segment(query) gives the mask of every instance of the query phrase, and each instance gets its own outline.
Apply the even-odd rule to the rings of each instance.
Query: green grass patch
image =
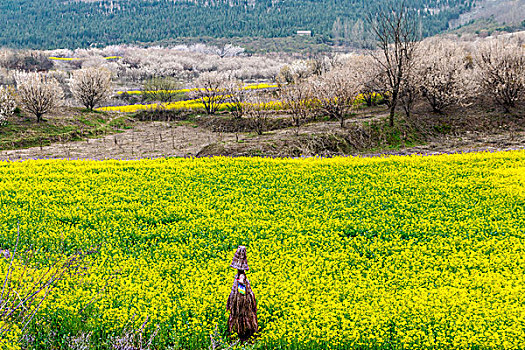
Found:
[[[0,150],[8,150],[19,149],[49,145],[55,142],[76,141],[88,138],[96,137],[103,134],[119,133],[123,130],[131,128],[132,122],[130,118],[123,116],[116,117],[106,113],[88,111],[87,109],[65,108],[52,115],[45,116],[44,121],[37,123],[35,119],[21,114],[10,119],[7,125],[0,127]]]

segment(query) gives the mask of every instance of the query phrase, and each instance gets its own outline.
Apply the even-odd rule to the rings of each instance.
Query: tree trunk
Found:
[[[404,107],[403,107],[405,111],[406,117],[408,119],[410,117],[411,109],[410,103],[406,104],[404,104]]]
[[[389,126],[392,127],[394,126],[394,122],[395,110],[397,103],[397,97],[394,99],[393,97],[392,103],[390,107],[389,122]]]

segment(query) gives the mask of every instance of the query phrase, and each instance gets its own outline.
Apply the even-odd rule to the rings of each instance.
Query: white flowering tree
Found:
[[[71,90],[75,99],[85,107],[92,111],[94,107],[103,103],[109,99],[112,93],[112,75],[110,71],[104,68],[92,67],[82,69],[80,70],[74,71],[70,83]]]
[[[361,90],[361,86],[354,71],[352,71],[346,67],[334,69],[318,78],[311,80],[311,85],[313,100],[317,108],[322,112],[331,117],[339,120],[342,128],[344,127],[346,118],[350,112],[355,106],[355,102],[358,95]]]
[[[17,89],[17,96],[20,106],[27,112],[34,115],[37,119],[37,122],[43,121],[42,120],[43,115],[50,112],[59,106],[62,101],[63,95],[63,91],[56,79],[50,77],[42,73],[18,73],[15,78]]]
[[[437,40],[428,40],[423,42],[419,48],[419,52],[416,64],[413,73],[418,80],[419,90],[422,96],[435,112],[442,113],[445,108],[454,105],[454,106],[463,105],[467,100],[473,96],[476,91],[473,76],[473,69],[468,66],[465,58],[468,54],[457,43],[444,39]]]
[[[17,105],[13,92],[13,89],[5,86],[0,86],[0,126],[7,124],[9,118],[13,115]]]
[[[482,92],[493,99],[496,103],[503,107],[507,112],[519,102],[525,100],[525,49],[518,42],[504,39],[495,39],[487,42],[479,46],[476,54],[477,72],[477,80]]]
[[[389,90],[384,69],[377,62],[372,55],[359,55],[353,54],[345,57],[341,66],[353,72],[353,78],[355,78],[361,87],[360,94],[364,101],[369,107],[374,105],[377,99],[378,95],[382,96],[386,99],[386,94]]]
[[[283,66],[280,71],[278,78],[281,82],[292,83],[298,81],[304,80],[313,75],[314,71],[311,69],[315,69],[315,65],[311,64],[308,60],[295,60],[291,64]]]

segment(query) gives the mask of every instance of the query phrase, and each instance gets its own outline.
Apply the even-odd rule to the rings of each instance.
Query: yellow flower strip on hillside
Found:
[[[144,104],[138,104],[119,106],[111,106],[96,108],[100,111],[115,112],[130,113],[145,110],[154,110],[160,108],[177,110],[182,109],[203,109],[204,105],[198,100],[187,100],[174,102],[160,106],[161,105],[155,103],[143,105]],[[271,101],[266,103],[267,109],[274,110],[281,110],[284,108],[282,103],[278,101]],[[354,105],[357,106],[364,104],[365,100],[362,93],[355,98]],[[228,103],[222,103],[219,110],[227,110],[230,104]],[[375,93],[372,98],[376,101],[380,99],[382,95]],[[177,92],[190,91],[188,90],[177,90],[173,93]],[[312,106],[316,103],[315,99],[311,100]]]
[[[80,58],[76,58],[60,57],[49,57],[50,60],[63,61],[76,61],[81,60]]]
[[[247,85],[242,88],[244,90],[256,90],[261,89],[276,88],[277,84],[262,83],[259,83],[255,84],[251,84]],[[144,91],[138,90],[131,90],[127,91],[118,91],[117,93],[118,95],[123,94],[136,95],[140,95],[144,93]],[[172,93],[175,94],[182,93],[186,93],[191,91],[195,91],[198,89],[196,88],[191,88],[193,89],[188,89],[170,90],[166,92]],[[147,91],[147,93],[151,93],[153,91]],[[162,90],[159,92],[165,92],[167,91]],[[203,90],[205,89],[200,89]]]
[[[147,105],[138,104],[122,106],[118,106],[102,107],[96,109],[99,111],[128,113],[131,113],[140,111],[155,110],[160,108],[168,110],[197,110],[204,109],[204,105],[199,99],[190,100],[180,101],[169,103],[161,105],[156,103],[152,104],[145,104]],[[278,110],[282,108],[282,104],[277,101],[272,101],[264,104],[264,108],[270,110]],[[221,111],[226,110],[232,105],[229,103],[221,103],[219,109]]]
[[[144,105],[140,104],[121,106],[101,107],[96,109],[100,111],[115,112],[130,113],[145,110],[153,110],[161,108],[166,109],[172,110],[187,109],[189,110],[194,109],[203,109],[204,107],[203,103],[198,100],[188,100],[184,101],[179,101],[166,104],[162,105],[156,103],[152,104],[148,104]]]
[[[69,161],[49,160],[0,163],[0,246],[10,250],[14,245],[18,221],[22,235],[20,251],[38,248],[40,260],[66,252],[96,248],[99,253],[90,257],[90,268],[61,283],[39,312],[38,334],[77,334],[93,332],[101,341],[119,333],[130,321],[138,328],[149,317],[145,338],[160,326],[155,348],[208,349],[209,333],[218,325],[221,332],[225,331],[227,316],[225,306],[235,271],[228,267],[237,245],[248,246],[249,278],[258,302],[261,348],[326,349],[400,348],[409,349],[525,349],[525,306],[522,299],[525,292],[525,151],[508,152],[422,157],[303,159],[219,158],[122,161]]]
[[[68,57],[55,57],[51,56],[53,57],[47,57],[51,60],[62,61],[78,61],[84,59],[86,58],[78,58],[72,57],[74,58]],[[110,56],[106,57],[104,57],[102,58],[108,60],[113,59],[119,59],[123,57],[121,56]]]

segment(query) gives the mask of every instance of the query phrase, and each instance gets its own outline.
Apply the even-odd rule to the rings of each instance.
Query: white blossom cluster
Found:
[[[17,105],[14,97],[12,89],[5,86],[0,86],[0,126],[5,125],[8,121],[9,118],[13,115]]]
[[[72,57],[80,60],[72,62],[81,68],[85,68],[94,66],[99,67],[103,66],[112,71],[116,78],[125,82],[140,83],[153,77],[171,77],[181,80],[190,81],[196,78],[201,74],[209,72],[227,73],[235,78],[245,81],[268,80],[276,77],[282,66],[288,62],[287,58],[252,55],[254,56],[244,54],[244,49],[230,45],[222,47],[210,46],[201,44],[188,45],[180,45],[173,47],[163,47],[157,46],[145,48],[134,46],[112,46],[100,49],[56,50],[48,52],[49,56],[64,57]],[[104,59],[108,57],[118,57],[118,59],[110,60]],[[71,62],[63,63],[57,62],[64,65],[71,64]]]
[[[38,122],[42,121],[42,116],[58,107],[63,102],[63,90],[57,80],[47,74],[35,72],[26,73],[22,72],[18,72],[15,78],[16,80],[17,96],[21,106],[26,112],[32,114],[36,117]]]

